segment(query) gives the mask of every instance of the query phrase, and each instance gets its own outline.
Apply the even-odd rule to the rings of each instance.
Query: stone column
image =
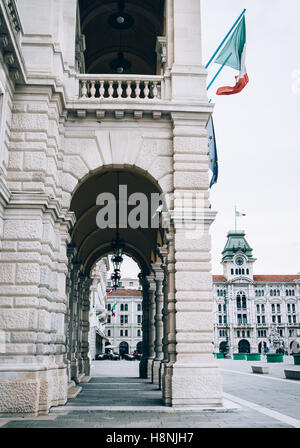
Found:
[[[147,372],[147,378],[152,379],[152,366],[153,360],[155,356],[154,346],[155,340],[155,298],[156,284],[154,280],[154,275],[150,275],[150,276],[145,277],[149,284],[148,295],[149,310],[148,331],[148,349]]]
[[[143,288],[142,293],[143,297],[142,304],[143,315],[142,324],[142,333],[143,337],[142,342],[142,357],[140,361],[139,368],[139,372],[140,378],[148,378],[148,370],[149,348],[149,290],[149,284],[145,278],[144,278],[141,273],[140,278],[140,283]]]
[[[166,265],[168,282],[168,290],[167,297],[165,297],[166,303],[166,332],[167,334],[164,358],[168,360],[165,364],[162,377],[162,388],[163,400],[165,405],[171,405],[172,367],[176,360],[176,310],[175,303],[176,305],[175,296],[175,263],[174,240],[174,229],[172,225],[168,231],[167,235],[168,245],[168,252],[166,261]]]
[[[171,393],[170,402],[171,406],[222,406],[222,397],[221,378],[218,365],[212,356],[213,324],[212,302],[213,304],[212,282],[209,228],[215,216],[210,207],[208,185],[209,185],[207,155],[207,133],[205,127],[210,115],[204,111],[194,114],[173,114],[174,131],[174,209],[171,214],[175,232],[174,242],[175,254],[176,348],[176,360],[172,367]]]
[[[89,346],[89,337],[90,321],[89,323],[90,315],[90,289],[92,282],[91,278],[85,277],[83,287],[82,310],[82,342],[81,346],[82,368],[82,372],[84,376],[84,382],[88,381],[90,378],[90,369]]]
[[[163,288],[164,272],[161,263],[157,263],[152,266],[155,275],[156,289],[155,298],[156,302],[155,315],[155,357],[153,361],[152,374],[152,383],[156,384],[160,383],[159,375],[161,362],[163,358],[163,348],[162,344],[163,334],[163,317],[162,313],[163,305],[163,299],[164,297],[163,292]]]

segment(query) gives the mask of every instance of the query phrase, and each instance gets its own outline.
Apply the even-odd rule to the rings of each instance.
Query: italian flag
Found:
[[[242,91],[247,84],[248,84],[249,80],[245,64],[246,54],[246,28],[245,15],[237,27],[232,36],[223,49],[220,54],[214,62],[222,65],[222,66],[226,65],[231,67],[234,69],[239,70],[239,75],[235,77],[236,79],[236,83],[234,87],[228,86],[220,87],[215,94],[220,95],[230,95],[238,93]]]
[[[236,210],[235,212],[237,217],[244,216],[245,216],[247,215]]]
[[[115,308],[116,310],[117,303],[115,303],[112,308],[111,310],[112,312],[112,316],[115,317],[116,315]]]

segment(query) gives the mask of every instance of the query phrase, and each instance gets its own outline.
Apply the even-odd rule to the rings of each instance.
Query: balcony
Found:
[[[150,101],[155,102],[162,100],[164,97],[164,85],[162,76],[155,75],[151,76],[137,75],[86,75],[80,74],[78,77],[80,86],[79,89],[79,99],[83,101],[89,101],[112,102],[116,101],[121,102],[146,102]]]

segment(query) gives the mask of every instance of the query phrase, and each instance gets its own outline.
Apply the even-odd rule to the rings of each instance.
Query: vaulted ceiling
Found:
[[[81,32],[85,35],[86,41],[86,50],[85,54],[86,68],[86,73],[97,73],[101,74],[116,73],[111,67],[111,62],[118,58],[118,53],[122,52],[125,58],[129,63],[130,67],[123,74],[156,74],[156,62],[157,58],[155,53],[156,41],[157,36],[163,35],[164,11],[164,0],[79,0],[80,15],[81,21]],[[121,9],[126,20],[124,24],[116,24],[116,19]]]

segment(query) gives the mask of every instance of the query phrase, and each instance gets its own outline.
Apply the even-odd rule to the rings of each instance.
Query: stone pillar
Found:
[[[148,378],[148,370],[149,348],[149,290],[149,284],[145,278],[141,274],[140,279],[140,283],[143,288],[142,293],[143,297],[142,304],[143,315],[142,324],[142,333],[143,337],[142,342],[142,357],[140,361],[139,368],[139,372],[140,378]]]
[[[161,362],[163,358],[163,349],[162,345],[163,333],[163,317],[162,313],[163,305],[163,288],[164,272],[161,263],[157,263],[152,266],[155,276],[156,288],[155,299],[156,303],[155,312],[155,357],[153,361],[152,374],[152,383],[159,385],[160,381],[159,377],[160,369]]]
[[[162,390],[162,381],[164,373],[165,367],[169,360],[168,345],[169,323],[168,300],[168,278],[167,259],[168,251],[167,244],[161,248],[159,248],[159,252],[162,257],[164,264],[162,265],[164,274],[163,287],[163,307],[162,311],[163,329],[163,337],[162,341],[163,351],[163,358],[161,362],[160,368],[159,381],[159,389]]]
[[[0,330],[5,336],[5,345],[1,353],[0,374],[0,415],[25,414],[37,415],[47,413],[51,406],[64,405],[67,398],[67,367],[65,363],[65,329],[64,322],[67,306],[67,299],[65,289],[65,281],[67,260],[63,253],[66,248],[62,238],[59,230],[55,222],[55,211],[47,209],[47,202],[44,197],[28,193],[11,194],[9,205],[4,213],[3,234],[0,262]]]
[[[82,341],[81,346],[82,368],[82,373],[84,376],[84,381],[87,381],[90,377],[90,369],[89,346],[89,337],[90,321],[89,323],[90,317],[90,289],[92,282],[91,278],[85,277],[83,286],[82,309]]]
[[[152,379],[152,366],[153,360],[155,356],[154,346],[155,340],[155,298],[156,284],[154,280],[154,274],[146,277],[147,282],[148,280],[149,286],[148,293],[149,309],[148,332],[148,350],[147,373],[147,378]]]
[[[210,115],[204,111],[194,114],[173,114],[174,131],[174,209],[171,213],[175,232],[174,238],[175,260],[176,340],[176,359],[171,368],[170,398],[169,403],[173,406],[222,406],[222,397],[221,378],[219,368],[212,354],[213,349],[212,344],[213,337],[212,288],[211,257],[210,253],[211,245],[209,231],[210,226],[214,219],[215,213],[211,211],[209,200],[209,187],[207,152],[207,133],[205,127]]]
[[[176,360],[176,323],[175,278],[175,262],[174,239],[174,229],[172,225],[168,231],[167,235],[168,245],[168,252],[166,262],[168,285],[168,291],[165,304],[167,317],[166,322],[166,329],[167,337],[165,349],[166,351],[164,358],[169,360],[165,364],[162,377],[162,387],[163,401],[166,406],[171,405],[172,375],[172,368]]]

